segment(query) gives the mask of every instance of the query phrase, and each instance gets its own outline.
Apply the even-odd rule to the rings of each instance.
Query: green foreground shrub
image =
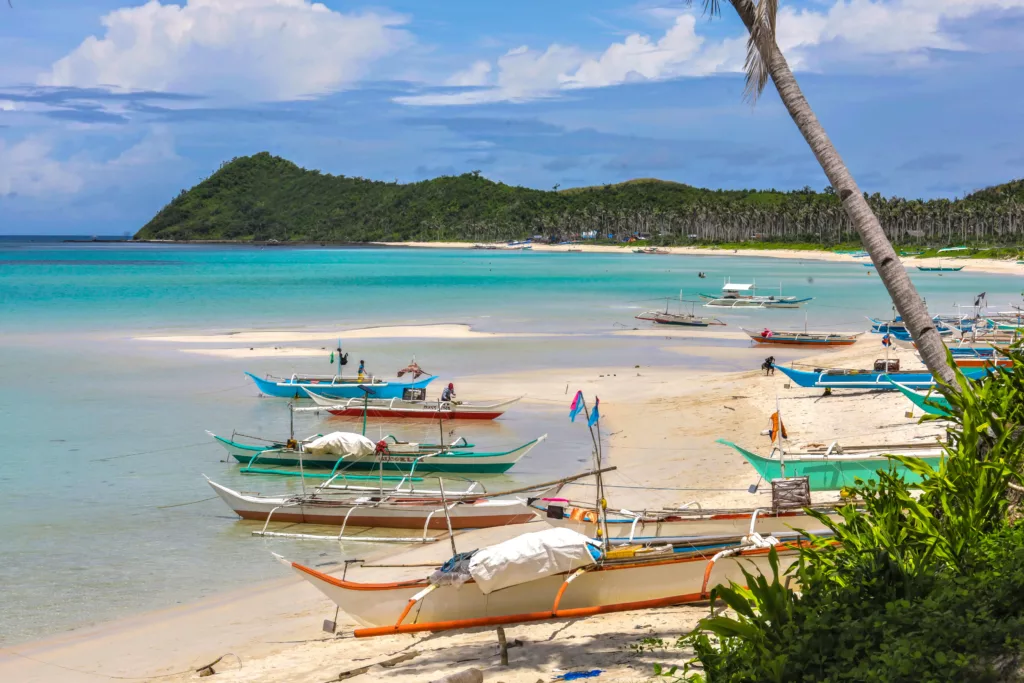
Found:
[[[736,616],[713,615],[703,620],[697,630],[679,642],[694,649],[695,659],[684,671],[659,671],[661,675],[711,683],[750,681],[987,681],[1024,680],[1019,672],[1024,648],[1024,525],[1007,522],[1013,485],[1019,485],[1024,446],[1024,354],[1012,351],[1013,367],[974,385],[957,372],[961,391],[948,393],[953,413],[947,456],[937,470],[912,458],[899,459],[924,477],[915,495],[901,479],[880,471],[878,481],[860,482],[850,491],[862,504],[841,507],[839,523],[817,514],[835,535],[818,539],[782,577],[772,550],[773,575],[746,574],[746,588],[734,584],[711,593],[725,603]]]

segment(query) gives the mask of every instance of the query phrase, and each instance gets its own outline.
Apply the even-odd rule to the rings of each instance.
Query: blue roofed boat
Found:
[[[370,398],[381,399],[394,399],[412,398],[405,393],[414,394],[416,390],[423,390],[437,377],[432,375],[417,381],[408,382],[383,380],[373,377],[360,380],[356,377],[343,378],[337,375],[315,376],[294,374],[290,377],[284,378],[267,375],[264,379],[246,371],[262,395],[273,397],[296,399],[308,399],[307,388],[322,396],[341,399],[362,398],[368,394]]]
[[[930,372],[872,370],[816,369],[809,371],[782,366],[777,366],[783,373],[799,386],[807,388],[829,388],[883,390],[896,390],[895,382],[912,389],[928,389],[936,384]],[[978,379],[985,376],[989,370],[983,368],[962,368],[964,375],[970,379]]]

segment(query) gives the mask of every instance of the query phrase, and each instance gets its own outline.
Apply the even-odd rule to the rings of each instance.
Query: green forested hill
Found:
[[[652,179],[558,191],[544,191],[495,183],[474,172],[402,185],[312,172],[266,152],[231,160],[203,182],[176,197],[139,231],[135,239],[213,240],[346,241],[458,240],[471,241],[515,239],[537,234],[556,239],[576,238],[583,231],[596,230],[601,236],[643,234],[665,241],[745,241],[751,239],[835,243],[857,239],[836,197],[829,192],[798,191],[712,190]],[[1021,230],[1024,182],[1019,181],[984,190],[960,201],[936,200],[925,202],[875,196],[869,199],[894,241],[941,243],[977,241],[1016,242]]]

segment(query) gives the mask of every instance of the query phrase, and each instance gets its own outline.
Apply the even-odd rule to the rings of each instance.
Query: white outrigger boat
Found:
[[[453,492],[442,495],[438,492],[406,492],[372,489],[357,492],[350,489],[343,493],[322,489],[317,493],[305,495],[266,495],[243,493],[209,480],[209,484],[225,503],[241,518],[251,520],[333,525],[348,526],[435,530],[495,527],[535,520],[536,512],[523,501],[515,499],[504,500],[482,497],[482,493]]]
[[[600,549],[599,544],[571,530],[557,528],[526,534],[469,554],[456,555],[428,577],[417,580],[371,583],[341,579],[279,557],[364,628],[354,630],[357,637],[426,631],[438,631],[564,618],[580,618],[602,613],[653,608],[706,600],[712,587],[733,581],[742,584],[746,581],[741,569],[769,571],[769,549],[776,546],[781,571],[797,560],[803,540],[795,533],[766,538],[760,536],[709,538],[682,542]]]
[[[766,296],[757,294],[757,288],[755,284],[745,284],[726,282],[723,287],[720,295],[698,294],[705,302],[704,307],[717,308],[752,308],[756,309],[779,308],[798,308],[813,299],[813,297],[800,298],[793,296],[783,296],[780,284],[778,296]]]
[[[490,420],[501,416],[510,406],[519,401],[522,397],[490,402],[461,402],[434,400],[373,399],[359,398],[344,400],[329,397],[305,388],[305,392],[319,408],[297,408],[298,411],[325,410],[333,415],[351,417],[401,418],[436,419],[459,419]]]

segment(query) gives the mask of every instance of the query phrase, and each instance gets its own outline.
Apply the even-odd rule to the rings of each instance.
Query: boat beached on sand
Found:
[[[770,482],[783,477],[783,468],[787,477],[808,477],[811,491],[831,491],[854,485],[856,478],[863,480],[877,479],[877,471],[882,470],[898,472],[909,484],[919,482],[921,477],[911,472],[904,464],[887,456],[896,455],[918,458],[937,469],[944,452],[940,444],[895,444],[891,445],[842,447],[836,441],[827,447],[783,452],[776,444],[768,457],[758,455],[730,441],[718,438],[717,442],[735,450],[749,462],[763,479]]]
[[[741,328],[754,342],[767,345],[825,346],[848,346],[854,344],[862,333],[846,333],[793,331],[779,331],[766,329],[762,332]]]
[[[902,371],[882,369],[869,370],[863,369],[855,370],[818,368],[808,371],[779,365],[778,369],[799,386],[807,388],[890,390],[897,389],[889,379],[914,389],[931,388],[935,383],[934,378],[929,371]],[[988,372],[988,368],[964,368],[963,373],[970,379],[979,379]]]
[[[490,420],[502,416],[510,406],[519,401],[521,397],[498,401],[482,402],[464,402],[433,400],[417,400],[366,398],[340,400],[324,395],[319,388],[307,387],[303,392],[320,407],[335,416],[356,417],[366,416],[387,419],[394,418],[431,419]]]
[[[745,583],[741,569],[769,571],[769,547],[776,547],[781,571],[798,559],[801,541],[795,533],[770,539],[733,537],[688,542],[602,548],[592,540],[569,529],[557,528],[522,535],[492,546],[456,556],[423,579],[373,583],[341,579],[278,557],[364,628],[354,630],[356,638],[407,632],[438,631],[563,618],[579,618],[610,612],[646,609],[706,600],[710,588],[731,581]]]

